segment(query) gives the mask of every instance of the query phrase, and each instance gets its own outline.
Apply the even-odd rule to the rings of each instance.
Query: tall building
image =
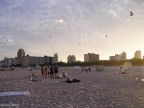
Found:
[[[76,57],[73,55],[69,55],[67,58],[67,63],[74,63],[76,61]]]
[[[126,54],[127,53],[123,52],[120,54],[115,54],[115,56],[110,56],[109,59],[111,60],[115,60],[119,61],[122,60],[126,60]]]
[[[139,50],[138,49],[135,53],[135,54],[134,58],[139,59],[141,59],[141,51]]]
[[[121,60],[126,60],[127,59],[126,54],[127,53],[123,52],[121,54]]]
[[[18,50],[17,55],[18,58],[21,58],[25,56],[25,53],[24,48],[23,50],[22,48]]]
[[[87,53],[89,54],[84,54],[84,62],[92,62],[99,61],[99,54],[91,53]]]
[[[54,59],[53,63],[58,63],[58,54],[56,52],[54,55]]]

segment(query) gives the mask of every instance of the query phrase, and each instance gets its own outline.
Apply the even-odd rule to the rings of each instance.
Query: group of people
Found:
[[[59,78],[66,78],[65,82],[70,83],[76,83],[81,81],[75,78],[72,78],[67,75],[67,72],[64,72],[60,74],[58,74],[58,66],[44,66],[41,68],[41,72],[42,76],[46,77]],[[36,75],[35,72],[31,72],[33,73],[29,76],[27,77],[29,77],[28,81],[40,81],[42,80],[38,80]]]
[[[82,72],[91,72],[91,67],[82,67]]]
[[[99,71],[103,71],[104,69],[104,67],[99,65],[94,66],[90,67],[90,66],[88,67],[84,67],[84,66],[80,69],[82,69],[82,72],[91,72],[92,70]]]
[[[48,77],[57,77],[58,75],[58,66],[43,66],[41,70],[42,76],[46,77],[50,76]]]

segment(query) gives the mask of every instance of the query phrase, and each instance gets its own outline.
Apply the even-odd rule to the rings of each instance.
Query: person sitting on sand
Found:
[[[66,72],[63,72],[62,76],[63,78],[67,78],[68,76]]]
[[[31,76],[29,76],[29,80],[27,81],[40,81],[42,80],[33,79],[33,77]]]
[[[120,74],[122,71],[122,66],[120,66]]]
[[[60,74],[55,77],[57,78],[63,78],[62,74]]]

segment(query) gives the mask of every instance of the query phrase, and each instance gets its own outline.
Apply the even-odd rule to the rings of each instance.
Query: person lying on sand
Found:
[[[68,77],[66,81],[64,82],[71,83],[75,83],[80,82],[80,80],[71,78]]]
[[[29,76],[29,80],[27,81],[40,81],[42,80],[35,79],[34,80],[32,76]]]

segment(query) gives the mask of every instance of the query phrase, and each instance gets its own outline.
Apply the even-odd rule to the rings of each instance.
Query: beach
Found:
[[[119,74],[119,66],[113,67],[104,67],[104,71],[97,71],[94,69],[91,70],[91,72],[82,72],[80,67],[76,67],[78,68],[72,67],[67,68],[61,67],[59,69],[59,74],[64,73],[62,72],[67,72],[68,76],[81,80],[77,83],[69,83],[65,82],[66,78],[55,78],[45,77],[41,75],[41,69],[34,69],[31,71],[27,67],[23,68],[15,68],[15,70],[7,71],[0,71],[0,93],[5,92],[20,92],[24,91],[28,93],[25,95],[4,96],[0,96],[0,108],[8,108],[6,107],[15,108],[144,108],[144,81],[141,80],[144,78],[144,67],[136,66],[138,67],[133,67],[129,70],[127,74]],[[29,77],[33,72],[35,72],[37,81],[29,81]]]

